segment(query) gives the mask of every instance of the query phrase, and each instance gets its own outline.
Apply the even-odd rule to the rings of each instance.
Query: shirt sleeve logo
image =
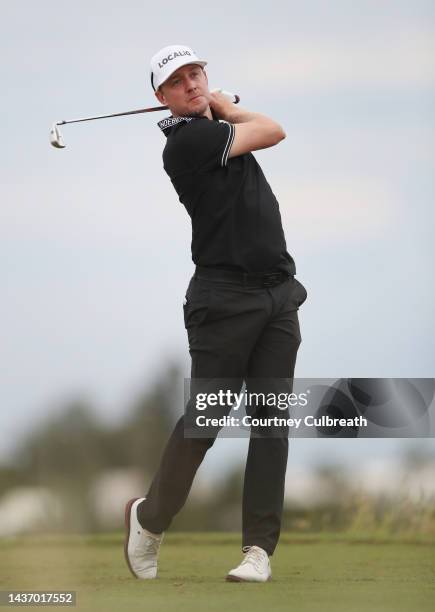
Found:
[[[184,121],[185,122],[189,122],[193,120],[195,118],[191,117],[168,117],[158,122],[157,126],[158,125],[162,131],[164,131]]]

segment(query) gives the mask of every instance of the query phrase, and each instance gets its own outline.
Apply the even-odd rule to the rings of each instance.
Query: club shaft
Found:
[[[57,125],[63,125],[72,123],[89,121],[94,120],[106,118],[116,117],[130,115],[144,113],[159,111],[168,110],[168,106],[163,105],[161,106],[153,107],[123,112],[83,118],[72,119],[68,120],[64,120],[56,122]],[[237,104],[240,99],[238,95],[235,95],[228,92],[222,92],[234,98],[234,103]]]
[[[130,115],[151,112],[166,110],[169,108],[166,106],[159,106],[157,107],[152,107],[143,109],[139,109],[130,111],[104,115],[82,118],[66,120],[58,121],[56,125],[63,125],[72,123],[89,121],[99,119]]]

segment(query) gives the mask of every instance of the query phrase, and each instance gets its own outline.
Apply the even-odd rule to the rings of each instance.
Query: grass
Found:
[[[122,534],[111,534],[96,536],[32,536],[0,541],[0,590],[76,590],[78,610],[136,610],[158,612],[181,612],[238,610],[253,612],[295,611],[372,612],[423,612],[435,609],[435,541],[426,537],[374,537],[369,534],[336,535],[323,533],[306,535],[283,534],[272,561],[273,581],[265,584],[228,583],[223,580],[227,571],[241,560],[240,538],[233,534],[195,534],[167,533],[161,549],[158,580],[141,582],[131,577],[123,559]]]

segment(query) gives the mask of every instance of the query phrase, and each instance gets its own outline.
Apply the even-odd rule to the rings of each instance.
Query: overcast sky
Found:
[[[421,0],[297,1],[202,4],[140,2],[41,0],[37,3],[18,1],[3,4],[0,28],[2,98],[0,266],[1,280],[1,421],[0,457],[5,456],[21,434],[71,394],[86,396],[107,419],[120,418],[130,398],[151,383],[171,358],[179,359],[190,373],[181,304],[193,267],[190,258],[190,222],[161,166],[164,137],[156,125],[157,115],[141,115],[63,127],[67,148],[59,151],[49,146],[48,133],[53,120],[129,110],[155,104],[149,81],[149,59],[159,48],[171,43],[188,44],[208,60],[209,84],[239,93],[244,108],[269,114],[283,124],[288,137],[276,147],[256,154],[280,204],[287,244],[309,296],[300,313],[303,340],[295,374],[301,377],[434,377],[435,347],[433,328],[434,296],[435,3]],[[344,441],[333,450],[357,456],[367,441]],[[316,453],[321,446],[317,441],[298,441],[303,458]],[[397,446],[396,442],[370,441],[379,453]],[[235,441],[221,441],[235,450]]]

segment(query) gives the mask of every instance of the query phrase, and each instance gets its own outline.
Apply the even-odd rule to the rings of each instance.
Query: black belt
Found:
[[[258,274],[246,273],[216,268],[211,268],[196,266],[195,275],[197,278],[210,280],[234,282],[245,286],[256,287],[273,287],[289,279],[293,275],[280,271],[262,274]]]

